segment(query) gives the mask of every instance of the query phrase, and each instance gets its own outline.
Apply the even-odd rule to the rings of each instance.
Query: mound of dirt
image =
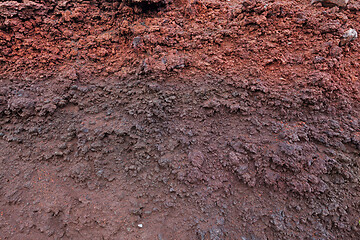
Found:
[[[0,5],[0,239],[244,239],[360,239],[360,181],[359,174],[360,148],[359,39],[344,42],[343,35],[350,29],[360,30],[360,3],[351,0],[346,7],[324,7],[320,4],[311,5],[309,1],[273,1],[269,0],[219,1],[211,0],[189,1],[182,0],[80,1],[35,0],[31,1],[2,1]]]

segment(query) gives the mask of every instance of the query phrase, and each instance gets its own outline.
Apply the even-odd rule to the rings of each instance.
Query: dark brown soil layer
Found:
[[[78,1],[1,1],[0,7],[0,239],[209,239],[213,240],[230,239],[252,240],[259,239],[360,239],[360,172],[360,103],[359,40],[339,46],[342,34],[351,27],[360,31],[360,3],[353,1],[345,8],[329,8],[306,1],[218,1],[210,0],[188,1],[180,0]]]

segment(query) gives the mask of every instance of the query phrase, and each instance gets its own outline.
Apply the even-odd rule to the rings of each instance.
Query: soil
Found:
[[[0,239],[209,239],[213,240],[228,239],[255,240],[259,239],[360,239],[360,103],[360,45],[359,40],[343,43],[342,35],[351,28],[360,31],[360,2],[353,0],[345,7],[328,7],[306,1],[237,0],[231,1],[199,0],[130,0],[126,1],[96,0],[59,0],[10,1],[2,0],[0,7]]]

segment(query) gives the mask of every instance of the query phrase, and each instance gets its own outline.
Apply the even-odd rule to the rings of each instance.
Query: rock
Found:
[[[65,154],[63,152],[57,151],[53,154],[56,156],[62,156]]]
[[[354,29],[349,29],[349,30],[345,32],[341,38],[340,42],[340,46],[343,46],[347,44],[352,41],[353,41],[358,38],[358,34],[356,30]]]
[[[312,0],[311,4],[314,4],[320,2],[323,6],[327,6],[331,7],[336,6],[342,7],[346,7],[349,1],[350,0]]]

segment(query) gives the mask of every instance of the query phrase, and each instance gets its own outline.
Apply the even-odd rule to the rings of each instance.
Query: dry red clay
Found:
[[[349,28],[360,31],[360,3],[353,0],[345,7],[325,7],[318,3],[311,5],[309,1],[270,1],[266,0],[244,1],[185,0],[73,1],[73,0],[0,1],[0,239],[209,239],[213,240],[228,239],[254,240],[267,239],[360,239],[360,180],[359,176],[360,146],[360,89],[359,76],[360,43],[358,39],[340,46],[341,37]]]

